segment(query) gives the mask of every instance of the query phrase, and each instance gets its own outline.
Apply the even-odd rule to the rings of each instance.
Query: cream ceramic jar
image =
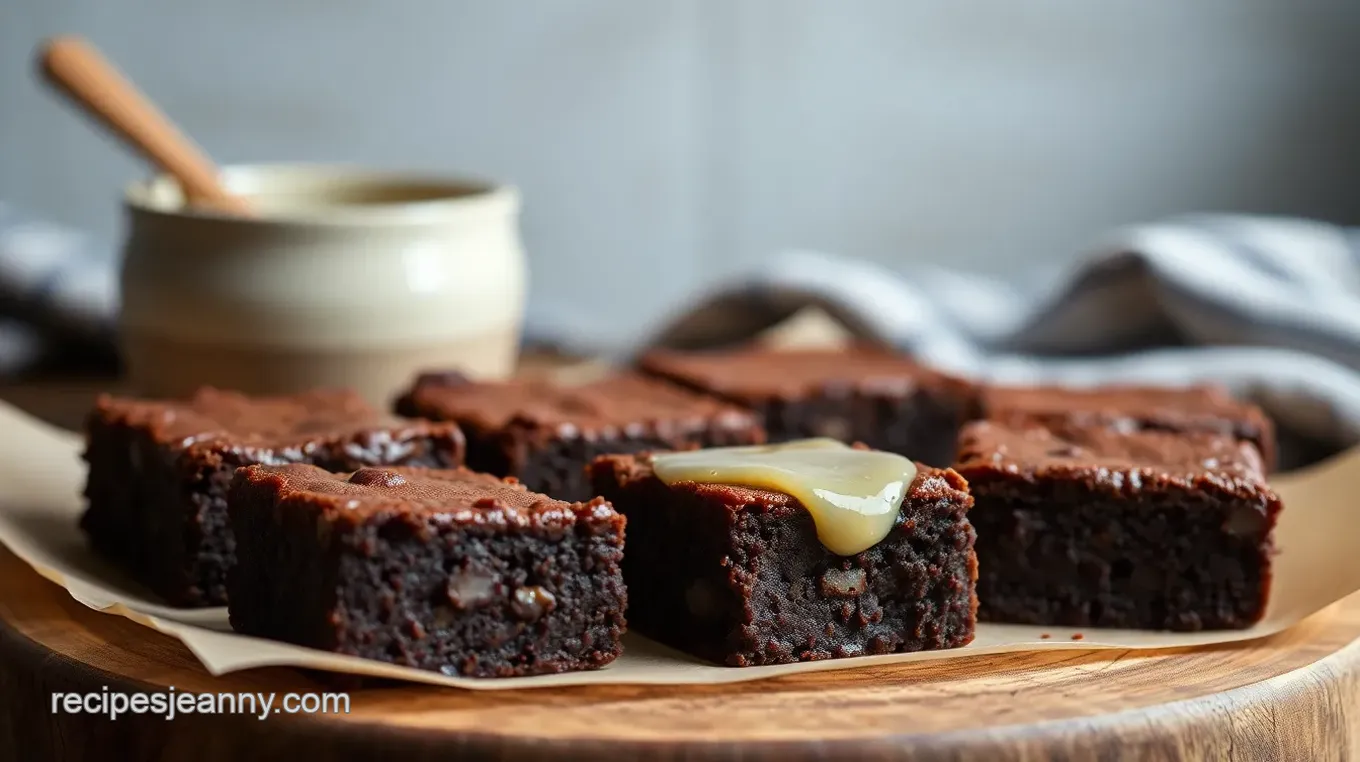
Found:
[[[252,218],[228,217],[185,207],[175,181],[163,177],[132,185],[125,194],[130,223],[122,270],[121,344],[130,381],[138,394],[159,397],[185,396],[204,384],[256,394],[285,393],[321,386],[354,388],[383,409],[423,369],[458,369],[475,378],[501,378],[514,371],[526,292],[526,265],[518,230],[519,195],[511,188],[329,167],[281,165],[227,168],[222,178],[228,189],[249,199],[258,211]]]

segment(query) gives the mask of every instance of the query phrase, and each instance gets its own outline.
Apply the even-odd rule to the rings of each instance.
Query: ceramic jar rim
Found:
[[[164,173],[131,183],[124,191],[124,206],[131,214],[177,220],[203,220],[264,227],[305,225],[311,227],[393,226],[445,224],[467,215],[514,213],[519,205],[518,189],[472,176],[452,176],[334,164],[264,164],[232,165],[221,168],[221,179],[228,191],[250,195],[263,193],[336,198],[331,202],[247,218],[184,205],[178,183]],[[399,198],[377,202],[345,202],[343,198],[386,193],[397,193]]]

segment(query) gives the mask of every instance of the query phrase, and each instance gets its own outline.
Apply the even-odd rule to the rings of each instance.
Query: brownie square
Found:
[[[189,607],[219,605],[226,602],[225,574],[233,561],[233,538],[228,528],[225,493],[235,468],[249,464],[301,462],[347,472],[369,465],[450,466],[462,462],[463,439],[456,425],[394,419],[380,414],[352,392],[322,390],[289,396],[252,398],[226,391],[203,389],[188,401],[151,401],[102,396],[86,422],[88,476],[84,494],[89,504],[80,523],[96,551],[127,568],[135,578],[174,605]]]
[[[1224,388],[1211,385],[1187,387],[1108,386],[1092,389],[1049,387],[990,387],[981,392],[981,417],[989,420],[1031,422],[1060,425],[1066,423],[1082,426],[1107,426],[1122,430],[1150,429],[1171,432],[1204,432],[1230,436],[1253,443],[1261,454],[1267,473],[1275,467],[1277,450],[1273,423],[1260,408],[1234,399]]]
[[[1269,593],[1273,550],[1272,533],[1282,504],[1265,483],[1259,454],[1252,444],[1218,434],[1153,430],[1120,432],[1107,427],[1065,425],[1054,428],[1022,423],[976,422],[961,431],[957,470],[967,480],[977,505],[969,516],[977,531],[979,618],[993,622],[1189,631],[1248,627],[1263,616]]]
[[[634,630],[666,644],[720,664],[739,667],[956,647],[972,642],[975,624],[977,560],[973,550],[974,534],[966,515],[972,503],[963,480],[955,472],[921,466],[889,535],[870,549],[849,557],[833,554],[820,543],[811,515],[795,498],[779,492],[685,481],[669,486],[654,474],[648,455],[599,457],[589,468],[596,490],[628,518],[628,544],[623,573],[630,592],[629,618]]]
[[[231,522],[237,537],[238,562],[230,574],[229,620],[237,632],[451,675],[505,677],[598,668],[620,655],[627,597],[620,569],[625,521],[604,500],[569,504],[527,491],[523,486],[466,470],[362,469],[350,475],[331,473],[312,466],[292,464],[280,466],[251,466],[237,471],[228,495]]]
[[[771,443],[814,437],[828,437],[849,443],[856,442],[938,466],[951,463],[958,429],[975,411],[975,392],[970,384],[923,367],[901,355],[878,348],[861,346],[844,350],[809,350],[787,351],[759,349],[701,353],[654,351],[642,356],[639,367],[647,373],[757,411]]]
[[[569,501],[587,500],[595,495],[585,475],[585,466],[597,455],[655,450],[764,443],[764,432],[751,412],[634,374],[611,374],[583,383],[565,383],[544,379],[525,379],[499,383],[474,383],[455,373],[429,373],[418,377],[412,389],[396,401],[396,411],[402,415],[457,422],[468,439],[468,467],[503,477],[515,477],[531,490]]]

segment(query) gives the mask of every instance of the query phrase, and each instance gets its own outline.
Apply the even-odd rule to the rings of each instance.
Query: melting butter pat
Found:
[[[917,470],[914,462],[897,454],[855,449],[833,439],[806,439],[774,445],[718,448],[655,455],[652,462],[654,473],[666,484],[689,482],[742,486],[779,492],[795,497],[812,516],[820,542],[831,552],[847,557],[867,550],[887,536],[895,523],[902,501],[915,479]]]

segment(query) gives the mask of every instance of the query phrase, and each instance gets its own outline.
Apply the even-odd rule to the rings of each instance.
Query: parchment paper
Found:
[[[1186,633],[1081,629],[1082,640],[1072,641],[1073,629],[981,624],[972,645],[953,650],[750,668],[729,668],[698,661],[634,635],[626,638],[624,655],[603,670],[559,675],[501,679],[459,678],[231,634],[224,609],[182,610],[166,607],[91,554],[77,526],[84,476],[79,437],[45,425],[4,404],[0,408],[0,542],[48,579],[66,588],[75,599],[94,609],[128,618],[183,641],[213,675],[268,665],[286,665],[477,689],[504,689],[591,684],[681,684],[742,682],[801,672],[848,669],[866,665],[969,657],[986,653],[1048,649],[1156,649],[1241,641],[1275,634],[1360,589],[1360,551],[1354,538],[1360,515],[1360,451],[1352,451],[1319,466],[1279,479],[1275,485],[1286,503],[1277,530],[1278,557],[1270,602],[1264,620],[1250,630]]]

